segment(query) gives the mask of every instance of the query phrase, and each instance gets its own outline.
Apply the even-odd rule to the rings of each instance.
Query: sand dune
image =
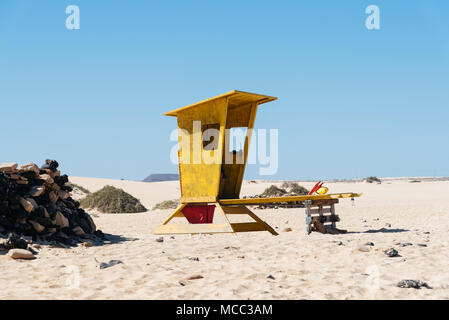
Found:
[[[164,243],[156,242],[152,231],[170,211],[152,211],[140,214],[101,215],[95,219],[96,225],[106,233],[113,235],[113,243],[97,247],[66,249],[43,247],[35,261],[16,261],[0,254],[1,271],[0,276],[0,299],[277,299],[449,299],[449,240],[449,181],[410,183],[406,180],[393,180],[382,184],[351,183],[337,182],[327,184],[331,192],[363,192],[364,196],[356,200],[354,208],[349,200],[343,200],[336,208],[342,220],[337,226],[349,231],[345,235],[305,234],[304,209],[276,209],[256,210],[257,214],[276,228],[280,235],[276,237],[266,232],[193,236],[164,236]],[[140,200],[148,209],[158,202],[179,197],[179,184],[175,182],[162,182],[150,183],[71,177],[71,181],[94,192],[107,184],[122,188]],[[433,289],[405,289],[396,287],[396,283],[403,279],[418,279],[427,282]],[[245,183],[241,195],[260,193],[269,183]],[[106,269],[100,269],[97,264],[115,259],[124,262]],[[394,258],[387,257],[382,250],[395,247],[402,256]],[[374,243],[367,252],[359,251],[358,247],[369,241]],[[202,279],[186,280],[194,275],[202,275]],[[282,232],[285,227],[293,228],[293,232]],[[313,183],[303,182],[304,186],[310,188]],[[402,248],[398,243],[413,243]]]

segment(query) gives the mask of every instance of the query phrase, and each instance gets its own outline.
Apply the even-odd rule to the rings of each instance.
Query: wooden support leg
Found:
[[[161,224],[164,225],[168,224],[173,218],[183,216],[182,212],[180,211],[185,208],[187,204],[185,203],[178,206],[178,208]]]
[[[218,203],[217,204],[218,212],[223,216],[227,224],[229,224],[230,228],[233,230],[233,234],[235,234],[235,231],[233,227],[232,229],[232,225],[227,217],[225,212],[222,206]]]
[[[336,220],[335,210],[335,206],[332,202],[331,206],[331,210],[332,224],[332,228],[336,228],[336,222],[337,218]]]
[[[311,207],[311,202],[310,200],[306,200],[305,202],[306,210],[305,208],[306,220],[306,231],[309,235],[312,231],[312,224]]]
[[[270,233],[274,235],[278,235],[278,233],[269,225],[264,221],[262,220],[257,216],[254,213],[250,212],[249,215],[252,218],[261,225],[265,226],[266,230],[270,232]]]
[[[242,206],[236,206],[232,207],[222,206],[218,204],[219,209],[220,209],[222,214],[225,216],[227,221],[229,221],[226,216],[229,214],[238,214],[247,215],[251,217],[255,222],[237,223],[229,223],[234,231],[235,232],[240,232],[263,231],[267,231],[274,235],[279,235],[273,228],[247,208],[248,207]]]

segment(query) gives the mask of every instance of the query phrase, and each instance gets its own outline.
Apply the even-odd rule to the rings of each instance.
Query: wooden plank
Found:
[[[330,207],[328,208],[312,208],[310,211],[311,214],[320,214],[331,213],[331,209]]]
[[[166,225],[162,225],[158,227],[154,230],[154,234],[158,235],[169,234],[190,234],[213,233],[233,233],[234,231],[229,224],[225,223],[226,224],[192,224],[178,225],[174,224]]]
[[[227,219],[226,214],[246,214],[250,216],[261,229],[253,230],[250,228],[257,228],[253,225],[249,226],[250,230],[244,230],[246,224],[241,225],[239,224],[231,224],[235,232],[256,231],[267,231],[275,235],[279,235],[271,226],[261,219],[246,207],[244,206],[221,206],[219,203],[218,206]],[[244,228],[242,229],[238,229],[234,228],[234,225],[237,225],[237,228]],[[249,224],[255,224],[253,222]]]
[[[208,196],[204,197],[182,197],[180,200],[181,203],[189,204],[194,203],[202,204],[207,203],[211,203],[216,202],[216,197],[212,196]]]
[[[180,218],[185,217],[183,213],[181,212],[177,213],[172,216],[175,218]]]
[[[237,232],[247,232],[264,231],[268,231],[265,226],[257,222],[249,222],[245,223],[232,223],[231,225],[234,231]]]
[[[177,116],[178,113],[186,110],[203,104],[208,103],[221,98],[230,98],[233,96],[237,96],[236,100],[241,104],[245,102],[256,102],[259,104],[265,103],[276,100],[278,98],[265,95],[246,92],[238,90],[233,90],[223,94],[191,104],[184,107],[173,110],[164,114],[164,115],[169,116]]]
[[[337,204],[339,201],[339,199],[320,199],[318,200],[312,200],[312,207],[315,206],[328,206],[333,204]]]
[[[287,202],[292,202],[310,200],[320,200],[333,199],[346,198],[359,197],[363,194],[359,193],[335,193],[337,194],[317,195],[290,196],[281,197],[259,198],[234,199],[222,199],[218,202],[222,205],[235,205],[239,204],[246,205],[254,205],[266,203]]]
[[[269,231],[270,233],[274,235],[278,235],[278,233],[267,223],[254,214],[254,213],[251,212],[247,214],[261,225],[263,225],[265,226],[265,230]],[[249,209],[248,210],[249,212]]]
[[[338,217],[335,213],[335,205],[333,204],[331,204],[331,216],[334,218],[332,222],[332,228],[336,228],[336,221],[340,221]],[[335,220],[335,216],[337,219],[339,220]]]
[[[313,223],[311,213],[310,214],[311,208],[311,200],[306,200],[305,203],[306,208],[305,212],[306,216],[306,230],[309,235],[312,231],[313,227]]]
[[[340,220],[339,216],[337,215],[331,216],[333,215],[329,215],[329,216],[316,217],[319,219],[321,218],[320,222],[324,223],[328,223],[333,222],[331,223],[339,222]]]

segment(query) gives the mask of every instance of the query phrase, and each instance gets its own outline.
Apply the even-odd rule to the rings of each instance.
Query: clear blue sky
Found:
[[[278,101],[261,106],[256,121],[256,128],[279,128],[279,171],[272,179],[321,179],[378,176],[449,176],[449,2],[444,0],[296,1],[229,0],[183,1],[1,0],[0,5],[0,162],[41,162],[47,158],[57,159],[69,175],[141,180],[150,173],[177,172],[177,167],[169,162],[169,152],[174,143],[169,141],[169,134],[176,126],[175,118],[162,116],[163,112],[235,89],[278,96]],[[71,4],[79,5],[81,13],[81,30],[65,29],[65,7]],[[365,8],[372,3],[380,8],[381,30],[367,30]],[[248,166],[245,178],[257,178],[258,166]]]

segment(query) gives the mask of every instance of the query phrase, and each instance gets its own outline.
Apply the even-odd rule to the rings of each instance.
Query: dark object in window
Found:
[[[218,149],[219,134],[220,128],[220,124],[218,123],[214,123],[216,124],[208,124],[202,125],[203,145],[203,150],[207,151],[216,150]],[[214,130],[209,130],[209,129],[213,129]]]

